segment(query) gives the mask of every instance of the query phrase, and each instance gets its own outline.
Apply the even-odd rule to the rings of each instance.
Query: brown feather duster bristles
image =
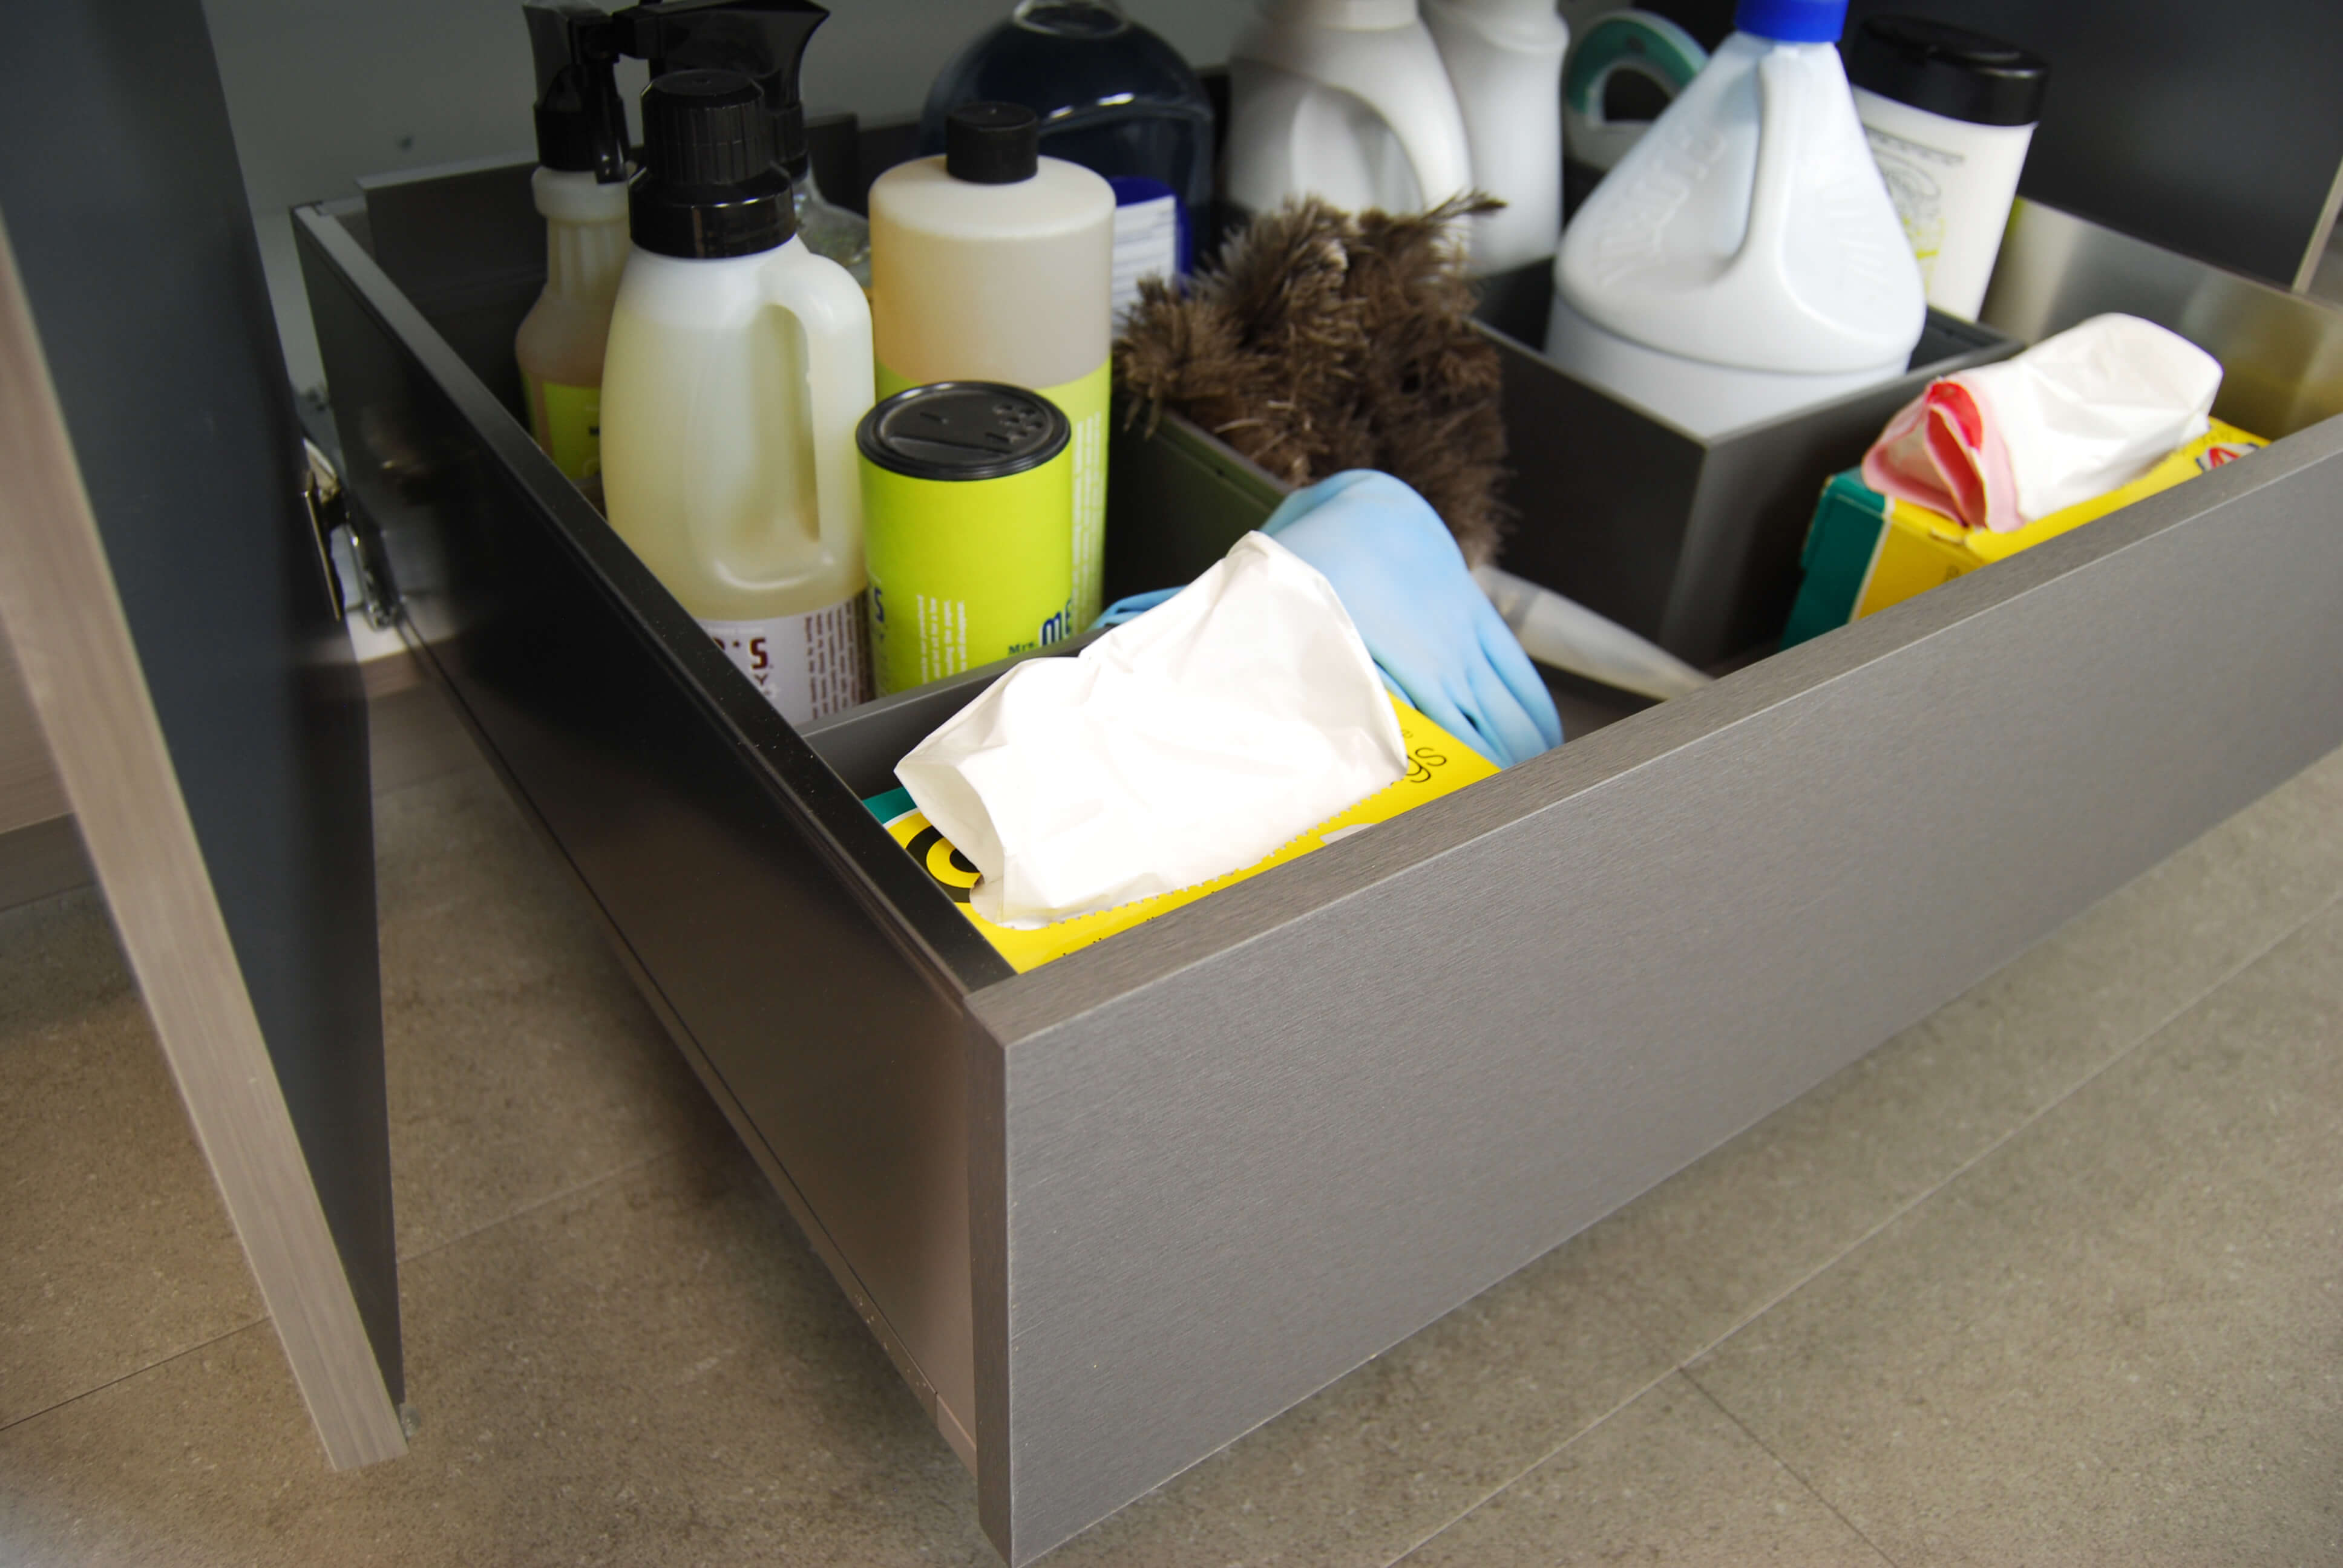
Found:
[[[1151,422],[1167,407],[1182,413],[1278,477],[1298,486],[1351,467],[1380,467],[1411,483],[1439,512],[1474,566],[1494,558],[1503,514],[1496,495],[1505,455],[1497,352],[1469,325],[1474,297],[1464,276],[1461,219],[1502,205],[1475,194],[1422,214],[1345,213],[1314,198],[1300,198],[1255,219],[1182,295],[1150,278],[1114,350],[1117,383],[1130,394],[1129,418]]]

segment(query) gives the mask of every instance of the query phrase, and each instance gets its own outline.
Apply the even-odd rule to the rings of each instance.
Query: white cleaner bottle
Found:
[[[1921,276],[1864,135],[1835,43],[1844,25],[1845,0],[1739,0],[1735,34],[1588,198],[1564,233],[1546,353],[1565,368],[1703,437],[1831,399],[1901,374],[1926,323]]]
[[[865,583],[855,424],[874,400],[867,297],[841,266],[812,254],[796,236],[790,181],[776,164],[771,117],[755,81],[732,72],[689,70],[659,76],[643,95],[644,167],[632,185],[632,250],[613,312],[603,387],[603,475],[610,525],[785,718],[799,725],[860,702],[869,688],[860,598]]]
[[[1556,249],[1562,226],[1563,157],[1560,77],[1570,35],[1552,0],[1421,0],[1423,23],[1436,44],[1463,118],[1474,187],[1506,203],[1503,209],[1471,219],[1471,269],[1479,275],[1503,271],[1549,258]]]
[[[1227,146],[1227,194],[1235,204],[1256,213],[1273,209],[1290,196],[1313,194],[1345,210],[1423,211],[1468,189],[1473,182],[1472,156],[1464,121],[1436,45],[1418,14],[1417,0],[1259,0],[1259,8],[1240,32],[1229,53],[1232,102]]]
[[[946,380],[994,380],[1036,391],[1055,404],[1073,427],[1073,625],[1087,628],[1101,610],[1108,420],[1111,401],[1115,194],[1106,179],[1087,168],[1038,153],[1039,118],[1023,106],[995,102],[962,105],[945,116],[946,153],[889,168],[871,186],[872,304],[879,394],[886,397],[911,387]]]

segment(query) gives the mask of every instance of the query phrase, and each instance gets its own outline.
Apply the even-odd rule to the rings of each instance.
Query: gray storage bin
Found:
[[[1521,519],[1507,546],[1507,569],[1550,586],[1651,638],[1694,665],[1715,665],[1778,638],[1796,595],[1801,546],[1823,477],[1855,464],[1890,417],[1936,377],[2010,356],[2022,346],[2001,332],[1932,310],[1905,376],[1830,402],[1704,438],[1564,372],[1541,355],[1551,301],[1551,267],[1539,266],[1491,281],[1482,313],[1505,352],[1505,397],[1510,425],[1536,437],[1515,442],[1509,501]]]
[[[525,166],[391,181],[295,217],[351,487],[404,596],[405,631],[601,913],[645,993],[978,1482],[984,1528],[1012,1563],[1028,1561],[1505,1276],[1952,997],[2104,894],[2343,740],[2343,434],[2334,385],[2294,376],[2278,446],[2023,555],[1603,729],[1500,776],[1025,975],[1013,975],[859,804],[883,766],[976,686],[913,692],[799,733],[770,711],[528,438],[506,347],[537,284]],[[2025,331],[2049,330],[2098,307],[2072,219],[2023,214],[2012,243],[2047,276]],[[1163,470],[1167,512],[1264,509],[1274,489],[1199,438]],[[2226,356],[2334,341],[2333,312],[2236,280],[2276,337],[2206,343]],[[1623,546],[1590,505],[1573,521],[1592,550]],[[1517,455],[1546,449],[1514,410]],[[1985,757],[2000,806],[1976,809]]]
[[[1778,637],[1798,588],[1800,548],[1823,477],[1854,465],[1891,415],[1937,377],[2012,355],[2021,345],[2000,331],[1933,312],[1906,376],[1829,403],[1705,438],[1569,375],[1531,347],[1544,340],[1552,268],[1542,264],[1485,281],[1481,317],[1501,356],[1513,475],[1503,498],[1515,518],[1503,557],[1507,569],[1558,590],[1702,666],[1725,662]],[[1126,408],[1111,467],[1110,572],[1138,588],[1186,581],[1218,558],[1279,494],[1278,482],[1187,420],[1145,418]]]

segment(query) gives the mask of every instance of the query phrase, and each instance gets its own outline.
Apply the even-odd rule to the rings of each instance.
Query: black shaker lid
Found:
[[[1852,85],[1919,109],[1969,123],[1994,126],[2031,125],[2038,121],[2048,73],[2047,62],[2029,52],[1984,35],[1919,17],[1890,15],[1871,17],[1858,28],[1848,50],[1847,75]]]
[[[1058,457],[1069,444],[1071,427],[1064,414],[1045,397],[1023,388],[999,383],[959,380],[911,387],[880,402],[864,416],[856,431],[859,449],[874,466],[912,477],[947,482],[1005,477],[1038,467]]]
[[[1021,105],[979,101],[950,111],[946,119],[946,173],[955,179],[987,185],[1012,184],[1032,178],[1038,171],[1039,119],[1032,110]]]
[[[790,179],[775,161],[774,122],[758,82],[738,72],[687,69],[655,78],[642,95],[644,142],[641,167],[629,192],[630,234],[636,244],[656,254],[695,258],[719,258],[769,251],[787,242],[797,232]]]

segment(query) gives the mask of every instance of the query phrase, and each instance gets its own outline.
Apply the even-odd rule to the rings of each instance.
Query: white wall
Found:
[[[205,0],[294,386],[306,389],[322,378],[286,213],[293,205],[349,194],[356,176],[490,155],[530,153],[533,70],[517,0]],[[806,57],[804,92],[810,110],[851,109],[871,118],[916,113],[936,70],[971,36],[1009,12],[1011,0],[831,0],[832,17],[815,36]],[[1200,65],[1223,61],[1245,0],[1126,0],[1125,9]]]

